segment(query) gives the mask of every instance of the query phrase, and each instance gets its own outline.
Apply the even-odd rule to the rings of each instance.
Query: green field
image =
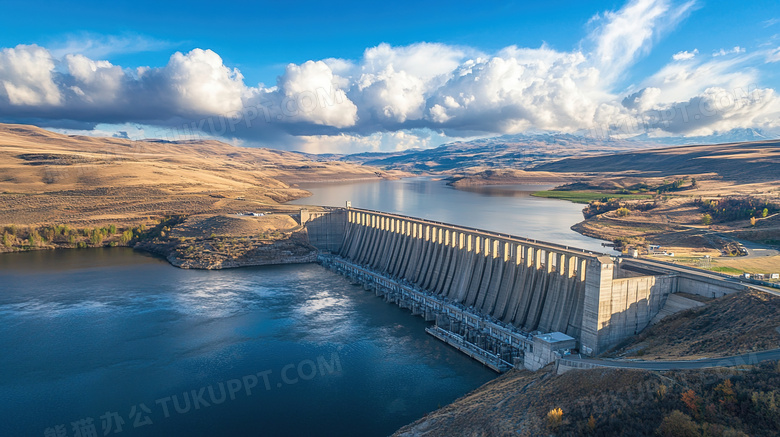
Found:
[[[738,275],[744,273],[746,273],[742,270],[737,268],[722,266],[718,267],[716,266],[709,269],[716,272],[717,272],[734,275]]]
[[[551,190],[549,191],[540,191],[532,193],[532,196],[557,199],[570,201],[576,203],[586,204],[594,200],[600,200],[606,198],[614,198],[626,200],[649,199],[653,197],[652,195],[626,194],[621,194],[605,193],[586,191],[559,191]]]

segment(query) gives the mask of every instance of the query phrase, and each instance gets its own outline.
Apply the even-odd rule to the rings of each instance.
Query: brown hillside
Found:
[[[672,147],[593,157],[569,158],[537,166],[533,170],[553,172],[594,172],[603,173],[632,172],[645,177],[652,177],[676,175],[716,174],[724,179],[736,182],[752,182],[777,180],[777,170],[780,165],[780,141],[770,141],[708,145],[699,145]]]
[[[136,221],[152,215],[232,212],[248,210],[261,210],[285,201],[306,196],[306,192],[288,185],[303,181],[370,179],[389,176],[372,167],[340,162],[316,162],[296,153],[268,149],[236,147],[216,141],[133,141],[122,139],[62,135],[31,126],[0,124],[0,224],[17,224],[68,223],[82,225]]]
[[[659,323],[647,329],[612,354],[645,359],[670,359],[674,360],[729,356],[756,351],[780,348],[780,297],[760,291],[749,291],[729,295],[713,300],[704,306],[687,310],[665,318]]]
[[[557,376],[543,370],[535,373],[524,370],[509,372],[450,404],[397,431],[393,436],[406,437],[466,436],[647,436],[659,435],[702,436],[775,436],[780,426],[780,413],[775,400],[780,391],[780,367],[774,362],[746,369],[653,372],[640,370],[605,369],[575,370]],[[550,412],[560,408],[560,421]]]

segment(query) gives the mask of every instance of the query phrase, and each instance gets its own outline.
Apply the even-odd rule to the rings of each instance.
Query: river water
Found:
[[[425,321],[350,284],[346,279],[315,265],[268,266],[219,271],[178,270],[164,260],[122,248],[0,254],[0,436],[82,436],[93,435],[162,436],[178,435],[283,436],[383,436],[493,379],[496,374],[424,333]],[[313,189],[315,196],[298,203],[342,205],[349,198],[355,206],[386,210],[591,248],[601,247],[598,241],[573,234],[567,227],[579,220],[579,206],[560,201],[531,198],[527,193],[540,187],[500,187],[467,192],[453,190],[436,181],[418,179],[364,184],[332,184]]]

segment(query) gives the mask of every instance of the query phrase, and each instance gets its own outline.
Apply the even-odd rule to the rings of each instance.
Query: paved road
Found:
[[[571,356],[563,359],[574,362],[586,363],[601,367],[624,368],[629,368],[662,371],[663,370],[694,369],[699,369],[721,367],[730,367],[742,365],[751,365],[766,361],[780,360],[780,349],[775,349],[766,351],[751,353],[729,357],[694,360],[682,361],[641,361],[596,359]]]
[[[775,256],[780,255],[780,251],[777,250],[770,246],[748,241],[744,240],[740,240],[722,233],[717,233],[718,236],[729,239],[733,240],[743,245],[746,249],[748,253],[746,256],[742,257],[742,259],[763,257],[766,256]]]

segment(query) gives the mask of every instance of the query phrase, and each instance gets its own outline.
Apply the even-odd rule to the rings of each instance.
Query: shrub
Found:
[[[621,207],[617,209],[616,212],[619,217],[624,217],[630,215],[630,211],[629,209],[624,207]]]
[[[592,432],[595,431],[597,423],[596,420],[593,415],[590,415],[590,416],[587,422],[587,427],[588,431]]]
[[[56,234],[56,230],[55,227],[46,226],[46,227],[41,228],[41,233],[44,241],[53,241]]]
[[[553,430],[558,428],[562,423],[563,413],[561,408],[554,408],[548,412],[546,417],[548,426]]]
[[[3,235],[2,240],[3,245],[8,248],[12,247],[13,243],[11,234],[7,232],[6,231]]]
[[[709,226],[712,222],[712,216],[709,214],[704,214],[702,217],[702,224]]]
[[[116,226],[112,224],[108,228],[108,233],[111,234],[116,234],[117,230]]]
[[[750,220],[750,224],[751,226],[755,226],[756,224],[756,217],[751,217]]]

